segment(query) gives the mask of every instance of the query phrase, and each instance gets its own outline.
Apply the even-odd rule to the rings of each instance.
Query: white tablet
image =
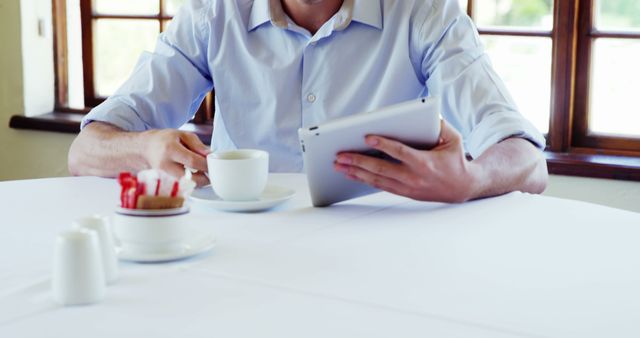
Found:
[[[307,128],[300,128],[298,132],[303,154],[304,164],[313,205],[317,207],[327,206],[338,202],[379,191],[368,185],[348,179],[341,173],[335,171],[334,164],[338,153],[347,151],[364,153],[371,156],[384,157],[383,155],[365,144],[364,140],[366,135],[377,135],[397,140],[418,149],[429,149],[436,145],[440,134],[440,100],[436,97],[428,97],[414,100],[386,107],[370,112],[350,116],[330,121],[324,124]]]

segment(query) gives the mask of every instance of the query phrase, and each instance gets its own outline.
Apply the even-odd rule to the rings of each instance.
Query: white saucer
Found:
[[[118,258],[125,261],[142,262],[165,262],[183,259],[203,253],[210,250],[215,246],[216,240],[212,234],[199,234],[198,236],[194,236],[183,244],[179,250],[168,252],[160,252],[156,253],[146,252],[137,252],[130,249],[125,246],[120,246],[116,248]]]
[[[165,209],[133,209],[123,208],[117,205],[115,212],[122,215],[133,216],[146,216],[144,217],[152,216],[150,217],[159,216],[175,216],[185,214],[189,212],[189,207],[185,206],[179,208]]]
[[[258,200],[248,201],[227,201],[223,200],[215,194],[213,190],[210,186],[204,187],[194,190],[190,197],[192,201],[199,203],[218,210],[240,212],[252,212],[266,210],[274,207],[290,199],[295,195],[295,191],[285,187],[273,185],[268,185]]]

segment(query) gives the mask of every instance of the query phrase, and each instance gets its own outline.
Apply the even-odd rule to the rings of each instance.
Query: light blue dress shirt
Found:
[[[297,128],[311,126],[339,117],[371,110],[422,96],[436,95],[442,98],[443,117],[463,135],[466,150],[474,159],[491,146],[510,136],[524,137],[542,149],[545,142],[542,136],[519,112],[513,100],[485,54],[474,24],[459,6],[457,0],[345,0],[340,10],[313,35],[293,22],[284,12],[279,0],[188,0],[165,33],[161,34],[154,52],[143,54],[129,79],[105,102],[91,111],[84,119],[83,126],[92,121],[104,121],[130,131],[140,131],[155,128],[178,128],[192,117],[205,95],[215,87],[216,103],[212,149],[256,148],[268,151],[271,156],[271,170],[294,172],[304,169],[297,134]]]

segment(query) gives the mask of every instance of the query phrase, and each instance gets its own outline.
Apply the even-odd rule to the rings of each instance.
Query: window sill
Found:
[[[588,177],[640,181],[640,157],[628,156],[616,156],[596,154],[572,153],[559,153],[545,152],[550,174]],[[71,133],[79,133],[82,114],[54,112],[33,117],[28,117],[16,115],[10,119],[10,128]],[[189,123],[182,127],[181,130],[193,132],[206,144],[210,144],[212,126],[206,125],[200,125]]]
[[[625,180],[640,181],[640,157],[632,156],[619,156],[596,154],[568,153],[559,153],[545,152],[548,168],[550,174],[612,179]]]
[[[83,115],[74,113],[53,112],[31,117],[16,115],[12,116],[10,120],[9,126],[14,129],[33,130],[59,132],[77,134],[80,130],[80,125]],[[203,143],[209,145],[211,140],[211,136],[213,129],[211,125],[203,125],[188,123],[179,129],[195,133]]]

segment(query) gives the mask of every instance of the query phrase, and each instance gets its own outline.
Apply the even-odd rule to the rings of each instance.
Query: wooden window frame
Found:
[[[55,96],[54,109],[57,111],[64,111],[68,106],[68,61],[67,52],[68,42],[67,35],[67,11],[66,0],[52,0],[52,22],[54,34],[53,33],[54,65],[54,84]]]
[[[93,0],[80,0],[80,13],[82,44],[83,80],[85,109],[70,109],[68,103],[68,84],[67,37],[66,6],[66,0],[53,0],[54,50],[55,76],[55,87],[56,93],[55,110],[59,112],[85,114],[91,109],[105,101],[106,97],[96,97],[94,71],[94,21],[101,19],[134,20],[148,20],[157,21],[159,25],[159,34],[163,31],[166,23],[174,17],[165,13],[165,0],[158,0],[159,10],[158,14],[154,15],[98,14],[93,11]],[[214,91],[212,91],[205,99],[193,118],[190,122],[194,124],[212,125],[215,111]]]
[[[594,0],[582,0],[583,5],[578,10],[579,14],[577,44],[576,77],[576,97],[590,98],[591,89],[593,50],[593,40],[598,39],[633,39],[640,42],[640,32],[632,32],[600,30],[595,27],[594,16]],[[630,152],[634,154],[640,153],[640,138],[632,138],[620,136],[615,137],[595,134],[589,131],[590,99],[576,101],[575,112],[575,119],[573,127],[573,145],[586,149],[593,149],[600,152],[619,153]]]
[[[80,9],[82,40],[83,66],[84,82],[84,94],[85,106],[90,107],[95,107],[104,101],[107,97],[100,97],[96,96],[95,86],[94,65],[95,58],[94,51],[95,46],[94,41],[94,27],[96,20],[104,19],[127,20],[141,20],[157,22],[159,29],[158,33],[162,33],[164,29],[164,22],[173,18],[164,14],[164,0],[157,0],[159,7],[159,11],[157,15],[138,15],[116,14],[99,14],[94,11],[94,0],[80,0]]]

